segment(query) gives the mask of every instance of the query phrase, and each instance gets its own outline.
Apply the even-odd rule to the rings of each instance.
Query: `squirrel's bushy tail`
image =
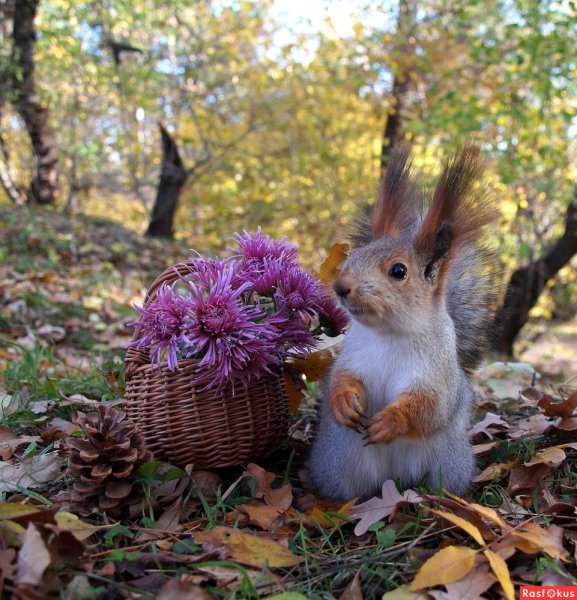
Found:
[[[394,152],[379,190],[378,198],[369,219],[359,225],[353,243],[363,245],[381,237],[410,238],[422,265],[424,278],[446,296],[448,311],[454,322],[460,364],[467,371],[474,369],[487,349],[496,300],[496,274],[497,258],[485,243],[485,227],[495,219],[496,213],[480,181],[482,170],[478,149],[472,145],[468,145],[448,159],[440,176],[431,201],[425,213],[421,187],[411,172],[410,152],[403,146]]]

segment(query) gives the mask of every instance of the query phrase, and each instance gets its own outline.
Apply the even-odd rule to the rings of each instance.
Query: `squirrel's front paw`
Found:
[[[364,387],[361,381],[345,373],[336,373],[333,377],[331,388],[331,392],[328,399],[328,405],[337,423],[353,429],[357,429],[364,416],[366,397]]]
[[[376,413],[372,418],[367,428],[365,439],[366,444],[381,443],[387,443],[391,442],[399,436],[407,433],[408,429],[408,425],[404,413],[393,405],[391,405]]]

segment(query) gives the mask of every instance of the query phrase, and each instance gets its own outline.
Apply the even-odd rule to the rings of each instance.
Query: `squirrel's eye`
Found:
[[[407,275],[407,268],[404,264],[400,263],[396,263],[392,265],[392,266],[389,272],[389,276],[393,278],[398,280],[402,280],[406,279]]]

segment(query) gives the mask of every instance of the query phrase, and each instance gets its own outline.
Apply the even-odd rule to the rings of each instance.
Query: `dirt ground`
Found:
[[[541,375],[558,383],[570,383],[577,386],[577,316],[572,321],[561,323],[550,323],[545,327],[533,328],[517,346],[518,360],[530,363]]]

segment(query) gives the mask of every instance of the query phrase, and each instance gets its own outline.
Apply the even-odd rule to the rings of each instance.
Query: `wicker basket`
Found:
[[[151,365],[149,352],[128,348],[125,360],[126,390],[126,409],[131,419],[135,421],[144,436],[147,446],[157,458],[167,460],[178,465],[194,464],[195,468],[220,468],[258,459],[276,447],[287,435],[288,420],[287,395],[282,371],[272,375],[264,374],[247,388],[236,386],[233,395],[231,387],[226,387],[218,393],[213,390],[198,391],[194,377],[198,372],[197,360],[180,360],[178,370],[170,371],[167,366]],[[170,284],[190,271],[185,263],[167,269],[154,281],[148,291],[147,302],[153,299],[163,283]],[[140,339],[141,331],[136,327],[132,341]]]

